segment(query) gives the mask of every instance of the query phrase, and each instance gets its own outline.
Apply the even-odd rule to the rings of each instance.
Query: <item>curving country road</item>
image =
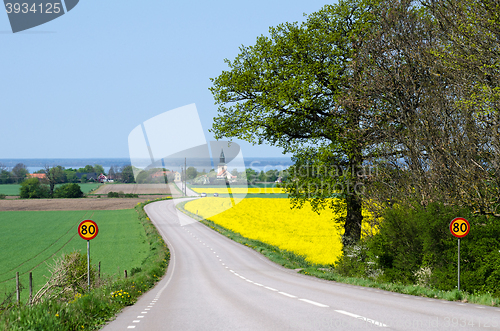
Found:
[[[498,308],[423,298],[321,280],[296,273],[278,266],[247,247],[232,241],[177,211],[174,205],[184,200],[179,199],[154,203],[146,206],[146,211],[165,239],[171,251],[171,261],[166,275],[155,288],[147,293],[133,306],[127,308],[112,322],[105,327],[104,331],[121,330],[282,330],[368,330],[380,328],[394,330],[500,330],[500,309]]]

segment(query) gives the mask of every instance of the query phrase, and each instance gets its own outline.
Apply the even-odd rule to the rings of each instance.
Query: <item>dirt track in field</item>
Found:
[[[144,195],[151,194],[162,194],[175,196],[181,196],[180,192],[175,188],[174,184],[167,184],[169,185],[161,184],[107,184],[103,185],[91,194],[107,194],[110,192],[120,192],[134,194]]]
[[[0,211],[33,211],[82,210],[110,210],[129,209],[135,207],[137,203],[148,200],[153,200],[162,196],[149,196],[151,197],[133,198],[93,198],[71,199],[43,199],[9,200],[0,200]]]

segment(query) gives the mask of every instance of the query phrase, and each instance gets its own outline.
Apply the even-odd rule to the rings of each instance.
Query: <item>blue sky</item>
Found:
[[[175,108],[196,103],[207,141],[214,140],[208,131],[217,112],[209,87],[211,78],[217,77],[226,67],[224,58],[232,59],[238,54],[240,45],[252,46],[259,35],[268,33],[268,28],[284,22],[303,21],[303,14],[319,10],[325,3],[321,1],[185,1],[90,1],[82,0],[72,11],[55,20],[29,30],[12,34],[6,12],[0,15],[0,36],[2,48],[0,55],[0,68],[3,78],[0,82],[1,100],[0,158],[63,158],[128,157],[128,135],[138,125],[150,118]],[[281,150],[270,146],[254,146],[237,140],[245,156],[281,156]]]

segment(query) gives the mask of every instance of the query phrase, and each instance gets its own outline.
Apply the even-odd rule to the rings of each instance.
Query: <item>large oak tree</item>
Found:
[[[319,11],[308,16],[304,23],[285,23],[269,29],[269,36],[259,36],[254,46],[240,47],[240,54],[233,60],[225,60],[229,68],[213,80],[212,91],[220,114],[214,119],[212,130],[217,138],[239,138],[255,144],[266,143],[283,148],[284,153],[292,153],[295,164],[285,185],[295,207],[300,207],[307,201],[311,201],[313,208],[318,212],[325,208],[344,209],[344,244],[355,242],[361,237],[362,207],[361,183],[365,177],[358,175],[376,145],[386,139],[378,124],[384,119],[379,110],[372,105],[362,105],[349,101],[348,93],[353,84],[358,84],[363,68],[356,64],[356,56],[373,21],[372,2],[349,0],[326,6]],[[344,199],[327,199],[336,196]]]

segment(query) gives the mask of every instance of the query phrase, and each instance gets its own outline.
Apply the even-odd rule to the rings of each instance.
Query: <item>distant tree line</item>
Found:
[[[9,170],[6,166],[0,163],[0,184],[19,184],[25,180],[26,176],[29,172],[26,167],[23,163],[19,163],[14,166],[9,172]]]
[[[0,164],[0,184],[12,184],[16,183],[21,184],[20,193],[20,198],[79,198],[84,196],[78,183],[94,182],[94,178],[87,180],[86,174],[106,174],[102,165],[86,165],[85,167],[77,169],[69,168],[67,169],[61,166],[46,167],[34,173],[45,174],[44,178],[28,177],[29,172],[24,164],[18,163],[10,172],[6,166]],[[119,183],[135,183],[134,175],[132,166],[125,166],[116,168],[112,166],[109,171],[107,178]],[[79,180],[77,174],[81,175]]]

